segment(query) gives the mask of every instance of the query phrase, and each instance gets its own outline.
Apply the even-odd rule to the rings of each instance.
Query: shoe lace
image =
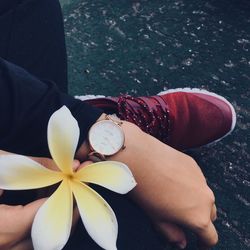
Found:
[[[166,143],[168,139],[169,131],[170,127],[169,112],[167,105],[161,98],[157,96],[151,97],[146,97],[136,98],[128,95],[124,95],[119,97],[118,102],[118,116],[122,119],[126,120],[135,124],[141,128],[145,132],[149,134]],[[154,99],[151,101],[150,105],[150,99]]]

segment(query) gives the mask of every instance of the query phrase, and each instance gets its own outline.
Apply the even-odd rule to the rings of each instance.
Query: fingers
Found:
[[[0,191],[0,197],[3,193],[3,190],[1,188]]]
[[[43,204],[46,200],[46,198],[44,198],[32,202],[24,206],[23,207],[21,211],[19,213],[19,219],[21,224],[22,222],[22,225],[24,232],[28,233],[30,230],[35,216],[38,210]]]
[[[94,162],[92,161],[88,161],[90,160],[86,161],[82,163],[81,164],[77,169],[78,170],[82,169],[82,168],[87,166],[88,165],[92,164]]]
[[[45,201],[47,199],[41,199],[36,201],[35,201],[23,207],[24,206],[8,206],[4,205],[5,208],[8,212],[8,216],[13,218],[16,224],[15,225],[12,221],[12,225],[14,224],[15,230],[19,227],[20,234],[18,234],[18,239],[16,238],[12,245],[7,249],[14,250],[33,250],[33,246],[32,242],[30,238],[25,239],[29,234],[35,215],[37,211],[40,207]],[[77,208],[75,208],[74,211],[72,225],[72,230],[73,230],[80,216]]]
[[[80,161],[79,160],[75,160],[74,159],[72,168],[75,173],[80,166]]]
[[[156,225],[156,229],[161,232],[166,239],[171,243],[174,244],[181,249],[183,249],[186,247],[187,243],[186,237],[184,232],[181,228],[174,224],[163,222],[165,223],[158,224]]]
[[[14,246],[10,248],[12,249],[9,250],[32,250],[34,249],[33,246],[31,239],[27,239],[25,240],[24,240],[20,242]]]
[[[28,157],[35,161],[47,168],[51,170],[53,170],[58,171],[59,169],[53,160],[49,158],[39,157]]]
[[[215,204],[214,204],[211,211],[211,221],[214,222],[217,218],[217,209]]]
[[[46,199],[42,199],[33,202],[25,206],[9,206],[4,204],[0,205],[0,218],[1,224],[0,231],[1,235],[0,240],[1,246],[7,246],[11,247],[17,245],[27,238],[30,233],[31,228],[35,215],[37,211]]]
[[[212,222],[210,221],[207,225],[203,225],[205,226],[196,231],[197,235],[199,239],[198,243],[199,247],[200,250],[204,250],[208,249],[213,246],[217,244],[218,240],[218,235],[216,230]]]
[[[53,170],[58,171],[59,169],[58,167],[52,159],[40,157],[29,157],[39,163],[45,167],[51,170]],[[79,168],[80,164],[80,161],[75,159],[73,162],[72,167],[73,171],[75,171]]]
[[[213,193],[210,188],[210,205],[207,211],[209,216],[204,222],[204,219],[202,223],[200,222],[198,227],[194,228],[194,232],[197,234],[198,238],[198,245],[200,250],[206,250],[211,248],[211,247],[216,245],[218,241],[218,236],[217,232],[213,223],[217,218],[217,209],[215,203],[215,198]]]
[[[198,245],[200,250],[207,250],[211,248],[209,247],[215,246],[218,241],[218,235],[216,230],[213,224],[213,223],[217,218],[217,209],[215,203],[212,207],[211,212],[210,219],[211,217],[211,222],[210,222],[208,227],[202,235],[203,236],[199,235],[203,238],[199,240]]]
[[[211,210],[211,222],[207,231],[205,234],[205,237],[206,239],[204,243],[204,238],[198,242],[199,249],[202,250],[208,250],[218,242],[218,235],[214,226],[212,222],[214,222],[217,218],[217,209],[215,204],[214,204]]]
[[[198,245],[200,250],[208,250],[218,242],[218,235],[216,230],[212,222],[216,220],[217,216],[217,212],[216,205],[214,204],[211,210],[211,221],[209,221],[208,225],[204,225],[196,230],[194,230],[196,233],[199,239],[198,241]],[[184,231],[178,226],[172,223],[160,223],[162,224],[157,224],[157,229],[166,237],[169,242],[174,244],[178,246],[179,248],[183,249],[185,248],[187,244],[187,240]]]

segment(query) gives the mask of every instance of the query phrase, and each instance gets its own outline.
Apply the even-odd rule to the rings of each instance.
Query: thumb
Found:
[[[17,229],[21,226],[24,230],[25,229],[29,228],[33,222],[36,213],[41,206],[46,200],[47,199],[43,198],[30,203],[24,206],[20,205],[13,206],[1,204],[0,207],[0,216],[1,224],[4,225],[5,229],[8,229],[5,227],[13,227],[13,223],[15,225],[15,229]]]
[[[1,204],[0,207],[0,219],[1,223],[0,226],[0,230],[1,234],[0,241],[8,245],[14,245],[26,238],[30,233],[31,227],[35,216],[38,210],[41,206],[47,199],[40,199],[23,206],[20,205],[16,206],[12,206]]]
[[[23,225],[25,226],[26,230],[28,230],[29,231],[33,222],[35,216],[38,210],[44,203],[44,202],[48,199],[44,198],[32,202],[24,206],[23,207],[22,211],[19,216],[22,216]]]

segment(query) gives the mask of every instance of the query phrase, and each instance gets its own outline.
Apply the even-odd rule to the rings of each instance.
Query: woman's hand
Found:
[[[0,250],[29,250],[33,249],[32,240],[31,242],[30,235],[31,227],[35,216],[38,210],[41,206],[46,200],[46,198],[42,198],[28,204],[24,206],[19,205],[17,206],[9,206],[4,204],[0,204]],[[46,158],[42,158],[30,157],[34,160],[46,167],[50,169],[56,170],[57,168],[55,164],[51,159]],[[75,208],[73,219],[73,227],[79,219],[79,213]],[[50,188],[49,190],[43,189],[42,197],[47,197],[51,192]],[[73,165],[73,169],[77,169],[81,163],[78,161],[74,161]],[[3,193],[3,190],[0,190],[0,197]],[[5,152],[1,151],[0,154],[5,154]]]
[[[131,123],[124,121],[122,127],[125,133],[125,141],[126,148],[108,159],[122,162],[128,165],[136,179],[137,185],[130,195],[133,200],[143,209],[144,209],[151,219],[155,227],[164,235],[167,240],[181,248],[185,248],[187,244],[187,240],[183,228],[187,228],[197,235],[199,247],[201,249],[207,249],[216,244],[218,240],[218,236],[215,228],[213,222],[216,218],[216,210],[214,194],[208,186],[204,177],[199,167],[192,158],[164,144],[158,140],[140,130],[138,127]],[[86,159],[89,152],[88,143],[85,142],[76,154],[79,159]]]
[[[39,199],[27,205],[23,206],[9,206],[4,204],[0,204],[0,250],[26,250],[33,249],[31,240],[29,238],[30,231],[36,212],[45,201],[47,199]],[[1,192],[2,194],[2,189]]]
[[[134,125],[124,121],[123,127],[126,135],[126,148],[109,159],[123,162],[129,166],[138,184],[136,188],[131,192],[131,198],[143,208],[150,217],[156,228],[162,232],[166,239],[183,249],[187,245],[187,240],[183,228],[188,228],[197,235],[200,249],[207,249],[216,244],[218,240],[218,236],[215,228],[213,222],[216,218],[216,214],[215,199],[212,191],[207,185],[206,181],[200,169],[194,160],[190,157],[162,143],[156,139],[146,134]]]

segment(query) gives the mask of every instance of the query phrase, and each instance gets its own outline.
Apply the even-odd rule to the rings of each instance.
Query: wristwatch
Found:
[[[104,120],[99,121],[92,125],[89,131],[88,136],[88,140],[90,148],[89,159],[95,162],[100,161],[106,160],[106,156],[111,156],[117,153],[121,150],[125,149],[125,135],[123,130],[121,126],[123,122],[118,118],[110,115],[106,115]]]

